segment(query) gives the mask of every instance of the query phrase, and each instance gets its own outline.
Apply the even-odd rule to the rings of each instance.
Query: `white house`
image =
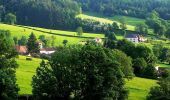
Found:
[[[144,42],[148,39],[145,39],[142,35],[136,34],[128,34],[125,38],[130,41],[135,43]]]
[[[44,49],[40,49],[40,54],[46,54],[47,55],[55,53],[55,49],[51,48],[42,48]]]

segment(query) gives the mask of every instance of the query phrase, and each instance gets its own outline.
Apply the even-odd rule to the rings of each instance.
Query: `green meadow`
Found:
[[[31,61],[27,61],[25,56],[19,56],[19,58],[17,58],[17,63],[18,61],[19,66],[16,72],[17,80],[17,82],[20,88],[19,94],[23,95],[24,94],[32,94],[32,88],[31,86],[32,76],[35,75],[36,69],[39,65],[39,64],[42,60],[41,59],[33,58],[33,60]],[[134,79],[128,81],[127,79],[126,82],[126,87],[129,91],[129,99],[127,100],[145,100],[145,98],[147,95],[149,91],[149,87],[150,89],[151,87],[156,85],[156,81],[154,80],[142,78],[135,77]]]
[[[82,38],[76,37],[77,33],[75,32],[66,31],[56,30],[46,29],[34,27],[26,27],[22,26],[24,27],[10,25],[4,24],[0,24],[0,29],[3,30],[9,30],[11,33],[12,37],[16,37],[21,38],[22,36],[26,36],[28,38],[31,33],[33,32],[37,37],[37,38],[41,35],[45,35],[47,38],[53,36],[51,35],[55,36],[56,40],[55,38],[55,46],[60,46],[64,44],[62,44],[63,40],[68,40],[68,45],[78,44],[81,41],[89,39],[87,38]],[[87,33],[83,33],[82,37],[99,38],[104,38],[104,35],[103,34]],[[49,34],[49,32],[55,33],[53,34]],[[67,35],[65,36],[60,36],[63,34],[63,35]],[[57,35],[57,34],[61,34],[61,35]],[[35,29],[37,30],[34,30]]]
[[[126,87],[129,91],[129,96],[128,100],[146,100],[146,98],[150,90],[150,88],[157,85],[157,81],[155,80],[142,78],[136,77],[131,80],[130,81],[126,80]]]

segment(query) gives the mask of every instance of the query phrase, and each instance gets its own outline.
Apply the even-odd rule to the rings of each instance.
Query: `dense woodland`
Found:
[[[76,14],[80,13],[80,8],[77,3],[71,0],[0,0],[0,12],[1,20],[4,21],[5,21],[5,17],[8,13],[12,13],[15,15],[16,15],[18,25],[19,24],[35,26],[50,28],[55,28],[66,29],[66,27],[69,28],[74,26],[72,25]]]
[[[146,18],[147,15],[154,10],[155,10],[160,14],[162,18],[166,19],[170,19],[170,0],[75,0],[78,1],[82,6],[83,11],[92,11],[105,15],[109,16],[118,15],[124,15],[136,17],[141,18]]]

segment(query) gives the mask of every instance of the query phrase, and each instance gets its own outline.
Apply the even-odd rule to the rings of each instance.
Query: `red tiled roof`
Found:
[[[27,47],[25,46],[15,46],[15,50],[16,49],[18,53],[27,53]]]

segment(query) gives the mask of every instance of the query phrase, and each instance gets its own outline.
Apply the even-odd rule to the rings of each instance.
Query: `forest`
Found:
[[[76,14],[80,13],[80,8],[77,3],[71,0],[0,0],[0,14],[1,18],[0,19],[3,21],[5,21],[5,17],[8,13],[12,13],[15,15],[16,15],[17,20],[17,24],[36,26],[50,28],[56,28],[65,29],[66,25],[68,28],[72,26]]]
[[[103,14],[104,15],[110,16],[119,15],[124,15],[134,17],[142,18],[146,18],[148,14],[154,10],[158,12],[162,18],[166,19],[170,19],[170,0],[77,0],[75,1],[79,2],[82,7],[83,11],[92,11]]]

